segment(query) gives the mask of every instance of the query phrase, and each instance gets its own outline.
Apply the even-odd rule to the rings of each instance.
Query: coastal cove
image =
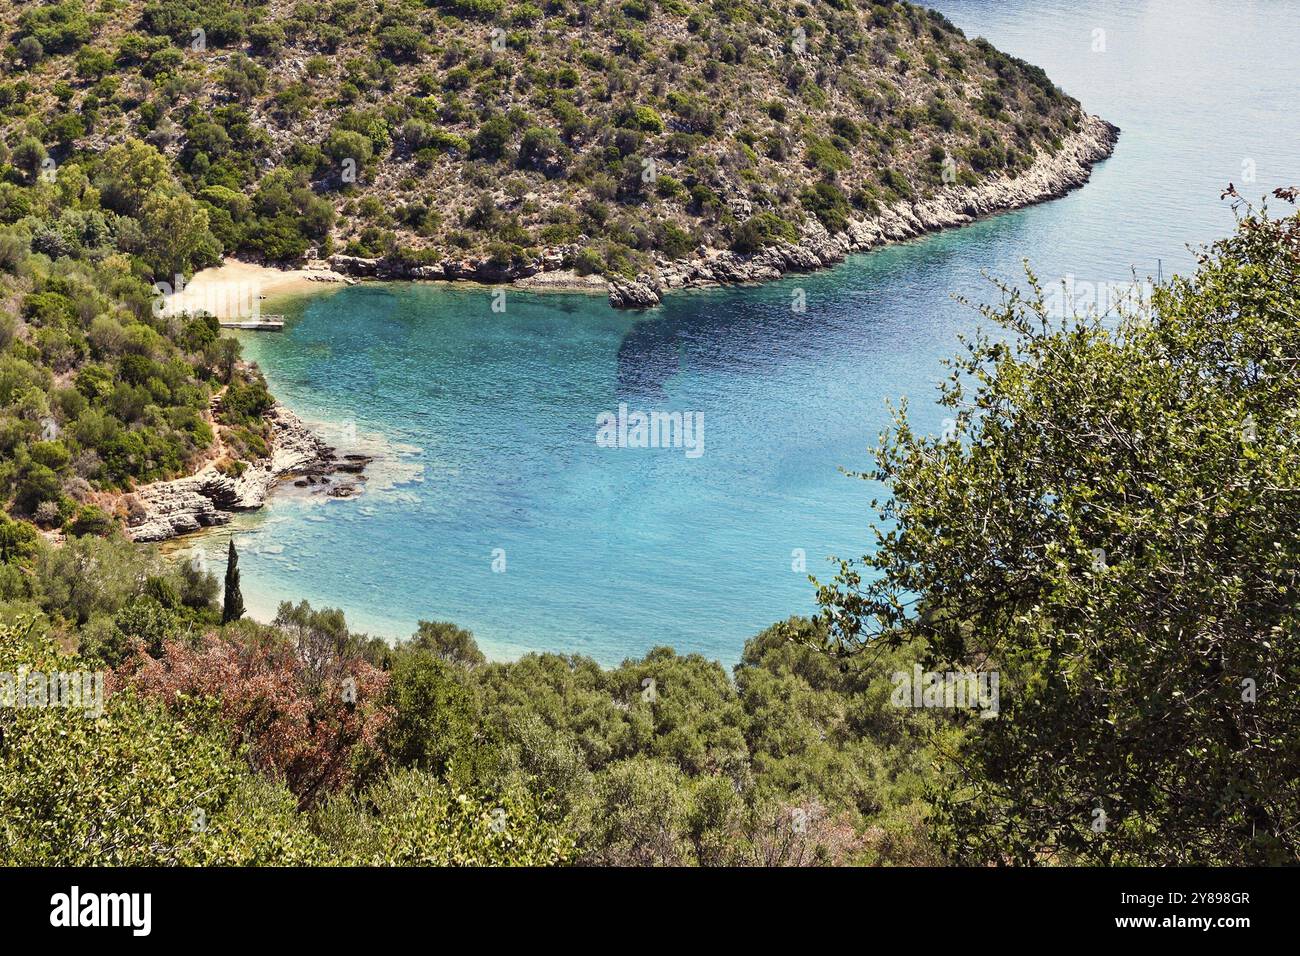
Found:
[[[375,459],[363,495],[347,501],[277,493],[264,510],[235,519],[246,601],[255,617],[268,620],[280,599],[343,607],[353,627],[389,637],[407,636],[419,619],[452,620],[472,630],[489,656],[508,657],[534,650],[581,653],[611,664],[661,643],[734,664],[744,640],[774,620],[813,609],[807,573],[830,577],[826,555],[856,556],[869,547],[869,501],[878,488],[838,473],[868,467],[867,451],[888,421],[884,400],[909,395],[917,424],[939,431],[943,423],[931,400],[946,357],[979,317],[952,297],[988,301],[997,295],[981,273],[1016,281],[1027,258],[1046,284],[1071,276],[1081,283],[1115,283],[1191,269],[1193,246],[1228,231],[1232,216],[1217,196],[1230,180],[1250,198],[1300,179],[1300,121],[1288,107],[1299,38],[1294,24],[1276,23],[1265,5],[1227,12],[1210,3],[1142,2],[1119,12],[1106,4],[937,2],[958,26],[1042,67],[1086,108],[1125,130],[1115,157],[1096,167],[1090,184],[1064,198],[848,259],[833,270],[787,277],[764,286],[673,292],[653,312],[615,312],[598,296],[506,290],[505,312],[492,311],[492,288],[377,282],[265,303],[289,318],[283,334],[236,333],[280,400],[306,421],[351,434]],[[621,405],[702,413],[708,440],[697,460],[671,449],[604,448],[596,445],[597,417]],[[206,548],[216,562],[229,534],[224,530],[176,545]],[[1190,69],[1191,51],[1213,51],[1217,70]],[[1108,50],[1092,52],[1092,32],[1108,29]],[[791,314],[797,290],[807,299],[807,313]]]

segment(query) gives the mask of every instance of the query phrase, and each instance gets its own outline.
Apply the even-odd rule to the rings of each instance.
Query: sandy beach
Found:
[[[323,264],[299,269],[283,269],[227,258],[221,265],[200,271],[182,289],[167,296],[168,310],[206,311],[221,319],[247,318],[260,309],[263,299],[320,290],[325,287],[352,284],[356,281],[334,271]]]

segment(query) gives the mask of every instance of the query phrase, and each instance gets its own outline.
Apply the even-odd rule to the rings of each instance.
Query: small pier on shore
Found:
[[[268,331],[282,331],[285,324],[285,316],[280,314],[276,314],[243,319],[220,319],[220,327],[225,328],[243,330]]]

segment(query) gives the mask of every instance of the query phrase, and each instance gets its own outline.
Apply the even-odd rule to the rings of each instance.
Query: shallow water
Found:
[[[1300,180],[1296,63],[1300,61],[1300,4],[1292,2],[935,2],[964,30],[1042,67],[1087,108],[1124,128],[1116,155],[1096,169],[1091,184],[1061,200],[853,259],[835,270],[751,289],[671,295],[662,308],[642,314],[614,312],[598,297],[507,292],[505,314],[492,312],[492,289],[370,284],[291,303],[284,334],[242,334],[248,355],[261,363],[277,395],[309,420],[353,424],[361,441],[381,451],[365,495],[349,502],[283,496],[237,524],[246,602],[257,617],[270,617],[281,598],[343,607],[355,627],[391,637],[409,635],[418,619],[449,619],[471,628],[490,656],[507,657],[532,650],[575,651],[611,664],[662,643],[734,664],[746,639],[776,619],[813,610],[812,587],[792,565],[803,548],[809,573],[828,573],[827,554],[858,555],[869,546],[871,485],[838,472],[868,466],[867,449],[888,420],[884,399],[910,395],[915,421],[937,430],[941,416],[933,401],[943,359],[980,317],[953,297],[995,298],[982,272],[1016,281],[1027,258],[1045,281],[1114,282],[1190,269],[1188,245],[1208,242],[1231,229],[1232,213],[1217,197],[1230,180],[1251,197]],[[703,412],[703,454],[693,459],[682,449],[601,448],[595,443],[597,415],[637,408]],[[808,312],[791,313],[792,295],[802,289]],[[217,560],[225,533],[203,539]]]

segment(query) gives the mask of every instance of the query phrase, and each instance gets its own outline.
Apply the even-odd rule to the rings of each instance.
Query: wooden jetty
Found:
[[[275,314],[246,319],[226,319],[220,320],[220,327],[225,328],[244,330],[269,331],[282,331],[285,324],[284,314]]]

